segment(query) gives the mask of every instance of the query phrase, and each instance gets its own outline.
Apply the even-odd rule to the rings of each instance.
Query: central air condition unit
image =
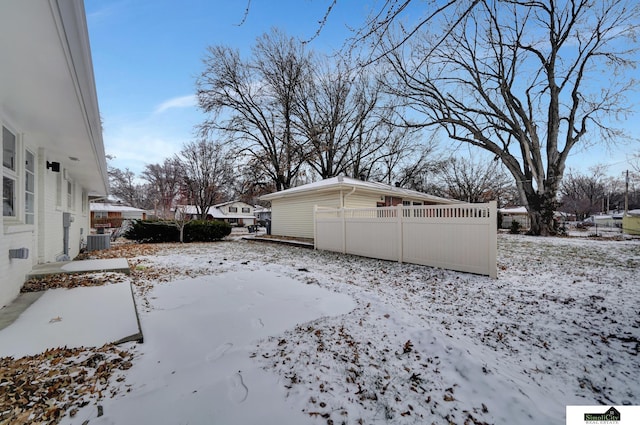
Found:
[[[104,250],[110,248],[110,234],[98,234],[96,235],[87,235],[87,251]]]

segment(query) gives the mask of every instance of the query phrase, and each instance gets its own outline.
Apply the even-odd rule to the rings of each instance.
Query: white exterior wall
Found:
[[[69,255],[72,259],[80,253],[81,241],[85,236],[89,226],[88,197],[78,182],[74,181],[71,172],[65,173],[63,164],[59,173],[46,169],[46,161],[58,161],[65,165],[61,158],[48,157],[46,150],[32,145],[28,134],[22,133],[13,126],[10,126],[11,131],[15,131],[19,137],[17,141],[16,200],[16,217],[3,217],[0,238],[0,309],[18,295],[27,275],[35,264],[55,262],[63,253],[63,235],[62,216],[63,212],[70,212],[74,220],[71,224],[69,235]],[[34,197],[34,224],[25,224],[25,172],[24,161],[26,149],[34,154]],[[28,259],[9,259],[9,249],[28,248],[29,254]],[[65,174],[72,184],[75,201],[72,206],[67,203]],[[58,183],[63,184],[62,199],[58,200]],[[7,120],[0,119],[0,126],[7,125]],[[83,212],[83,203],[88,206]]]
[[[0,174],[13,181],[14,193],[13,205],[7,204],[7,212],[0,219],[0,307],[7,305],[16,295],[34,264],[55,261],[63,251],[63,213],[68,212],[74,217],[69,230],[69,255],[72,259],[79,253],[81,237],[86,235],[89,224],[89,211],[85,207],[89,191],[95,196],[105,196],[108,191],[107,168],[105,157],[83,0],[50,0],[46,1],[0,1],[0,56],[11,60],[4,61],[0,75],[0,125],[6,127],[15,137],[14,160],[10,166],[0,165]],[[34,156],[33,178],[33,224],[26,219],[26,149]],[[73,183],[73,205],[68,205],[66,184],[59,195],[58,182],[65,183],[65,179]],[[30,252],[27,259],[9,259],[9,250],[25,248]],[[53,172],[54,163],[60,163],[60,172]],[[5,155],[4,145],[0,158]],[[0,132],[0,145],[4,136]]]
[[[384,196],[379,196],[370,194],[366,194],[360,193],[357,191],[349,195],[348,191],[344,196],[344,208],[374,208],[377,206],[377,202],[384,202]]]
[[[83,190],[79,183],[73,179],[73,175],[62,164],[60,173],[47,172],[47,177],[44,182],[44,209],[42,222],[44,231],[41,236],[41,250],[38,263],[52,262],[61,258],[64,252],[63,239],[64,232],[63,223],[63,213],[70,213],[73,221],[69,230],[69,257],[72,259],[79,254],[81,242],[85,240],[90,227],[90,218],[88,206],[82,211],[83,202],[87,206],[88,200],[85,193],[83,199]],[[72,195],[74,200],[70,206],[68,202],[67,187],[67,182],[72,182]],[[58,184],[61,184],[61,192],[58,191]]]
[[[253,215],[255,207],[249,204],[242,202],[234,202],[227,205],[225,205],[219,208],[220,209],[221,209],[223,213],[228,214],[248,214]],[[238,210],[235,212],[230,212],[229,209],[230,207],[234,207]],[[249,208],[249,212],[242,212],[243,207],[244,208]]]
[[[293,196],[289,198],[272,199],[272,234],[276,235],[307,238],[314,238],[314,221],[313,216],[314,206],[334,208],[376,208],[379,202],[384,202],[386,196],[359,191],[343,190],[331,192]]]
[[[20,289],[33,265],[56,261],[63,252],[63,212],[70,212],[74,220],[71,224],[69,238],[69,255],[72,259],[79,254],[82,238],[84,238],[89,227],[88,197],[80,185],[74,181],[70,172],[64,173],[62,164],[60,174],[46,169],[46,161],[58,161],[64,164],[61,158],[48,157],[45,149],[36,147],[30,144],[29,135],[18,131],[19,136],[17,145],[18,161],[16,176],[16,217],[3,217],[0,238],[0,308],[6,305],[19,294]],[[35,186],[34,197],[34,224],[26,224],[24,216],[25,208],[24,200],[25,186],[24,153],[26,149],[34,154],[35,165],[34,170]],[[30,251],[27,259],[9,259],[8,250],[26,248]],[[67,206],[65,173],[73,185],[74,206]],[[58,180],[63,184],[62,199],[58,200]],[[88,206],[83,212],[83,203]],[[0,118],[0,126],[4,123]],[[15,131],[13,125],[10,130]]]
[[[271,233],[275,235],[308,238],[314,238],[314,220],[313,213],[315,205],[334,208],[340,207],[340,198],[338,192],[325,194],[300,196],[272,200],[272,214]]]

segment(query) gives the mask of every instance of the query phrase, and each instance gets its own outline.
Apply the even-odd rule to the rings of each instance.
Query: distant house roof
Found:
[[[517,207],[511,207],[501,208],[500,207],[499,212],[503,214],[528,214],[527,208],[523,206],[519,206]]]
[[[229,201],[213,205],[213,207],[219,208],[227,205],[236,204],[243,204],[248,206],[254,208],[254,206],[245,202],[237,200],[231,200],[233,201]]]
[[[254,214],[224,213],[219,209],[219,206],[223,206],[234,202],[230,202],[222,204],[218,204],[218,206],[213,206],[209,207],[206,214],[215,219],[254,219]],[[184,206],[180,206],[180,208],[184,208],[184,214],[192,215],[196,215],[200,214],[197,207],[193,205],[188,205]]]
[[[416,191],[393,186],[377,182],[363,181],[349,177],[339,176],[320,181],[261,196],[261,200],[271,200],[305,194],[315,193],[339,190],[351,190],[355,189],[360,191],[382,195],[413,199],[444,204],[458,203],[459,201],[435,196]]]
[[[92,202],[90,205],[90,211],[113,212],[146,212],[145,210],[136,208],[129,206],[117,204],[103,203]]]

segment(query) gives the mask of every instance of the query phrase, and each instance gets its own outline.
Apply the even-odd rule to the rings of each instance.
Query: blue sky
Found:
[[[121,169],[128,168],[138,174],[147,163],[158,163],[178,152],[183,144],[194,139],[194,127],[206,118],[195,105],[195,80],[203,68],[202,62],[208,46],[221,44],[236,47],[248,53],[256,38],[274,27],[284,29],[288,35],[311,39],[330,2],[322,0],[253,0],[245,22],[240,26],[247,3],[243,0],[229,1],[209,0],[85,0],[96,83],[104,131],[105,152],[116,157],[111,164]],[[338,3],[332,12],[332,18],[319,37],[312,41],[313,49],[329,51],[340,44],[349,34],[346,23],[356,24],[367,15],[364,7],[357,1],[346,0]]]
[[[105,151],[116,158],[110,163],[120,169],[128,168],[137,174],[149,163],[159,163],[179,151],[184,143],[194,139],[194,127],[206,118],[197,108],[194,95],[196,78],[203,68],[202,63],[207,46],[222,44],[237,48],[248,54],[257,37],[277,26],[289,35],[308,40],[316,31],[330,0],[252,0],[246,21],[240,26],[247,2],[243,0],[84,0],[86,10],[100,110],[103,121]],[[350,35],[348,27],[357,27],[367,15],[369,2],[354,0],[339,0],[334,8],[325,28],[309,46],[315,50],[329,52],[340,48],[345,38]],[[600,149],[574,155],[569,160],[568,167],[586,171],[589,166],[600,163],[611,164],[610,175],[619,176],[628,166],[626,159],[627,153],[640,151],[638,141],[610,152]],[[640,131],[640,113],[620,124],[637,137]]]

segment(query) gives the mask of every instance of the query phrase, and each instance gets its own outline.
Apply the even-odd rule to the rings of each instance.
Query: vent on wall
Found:
[[[9,258],[12,259],[28,259],[29,255],[29,249],[27,248],[21,248],[17,249],[9,249]]]

